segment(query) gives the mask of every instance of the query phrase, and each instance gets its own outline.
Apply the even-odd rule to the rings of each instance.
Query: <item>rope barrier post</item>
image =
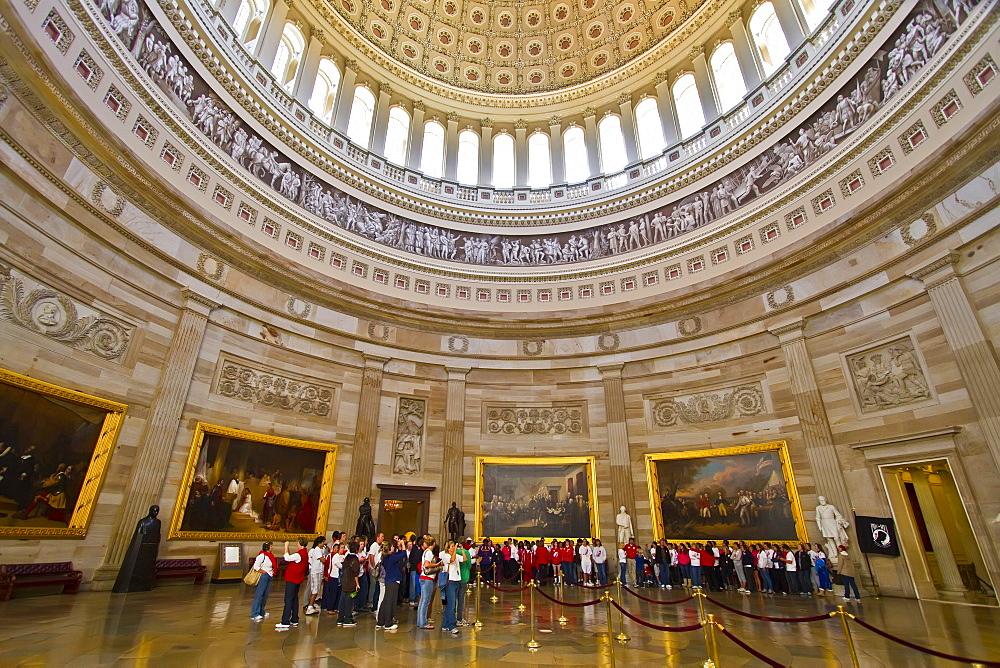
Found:
[[[534,609],[534,590],[537,585],[535,583],[532,579],[529,583],[530,616],[531,617],[530,624],[530,639],[526,646],[531,650],[539,649],[540,645],[535,638],[535,626],[537,622]]]
[[[607,616],[608,638],[609,642],[608,643],[610,659],[610,664],[611,668],[615,668],[614,641],[615,638],[613,629],[611,597],[609,593],[605,591],[602,597],[606,604]]]
[[[715,634],[715,630],[717,623],[714,618],[714,614],[708,614],[708,627],[710,640],[709,649],[710,656],[714,666],[716,667],[720,666],[719,654],[717,638]]]
[[[477,584],[475,594],[476,594],[475,607],[475,615],[474,628],[478,630],[483,628],[483,624],[480,619],[480,606],[481,592],[483,585],[482,575],[477,572]]]
[[[624,616],[619,610],[619,626],[620,632],[615,638],[623,644],[629,642],[632,638],[625,632],[624,625]],[[622,583],[620,577],[617,581],[619,600],[624,601],[622,594]]]
[[[851,614],[846,612],[842,605],[837,605],[837,614],[840,616],[845,634],[849,651],[854,668],[860,668],[860,664],[858,658],[855,645],[852,637],[847,618]]]
[[[527,608],[524,603],[523,598],[523,588],[519,594],[520,598],[520,602],[517,608],[518,612],[524,612]],[[522,588],[524,585],[524,573],[523,569],[519,567],[520,582]]]
[[[718,668],[712,651],[713,645],[713,641],[712,630],[714,630],[714,625],[710,622],[711,616],[706,615],[704,603],[704,594],[700,586],[693,587],[694,595],[698,602],[699,614],[699,620],[702,626],[708,657],[703,664],[703,668]]]

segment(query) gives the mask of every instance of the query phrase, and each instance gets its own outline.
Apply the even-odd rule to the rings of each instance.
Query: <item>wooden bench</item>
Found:
[[[0,601],[10,600],[14,588],[21,588],[47,586],[63,586],[62,593],[71,594],[78,594],[82,578],[82,571],[74,570],[72,562],[51,563],[7,564],[0,565]]]
[[[207,571],[207,567],[201,564],[201,560],[196,558],[194,559],[157,559],[155,566],[154,579],[184,578],[193,577],[195,584],[204,584]]]

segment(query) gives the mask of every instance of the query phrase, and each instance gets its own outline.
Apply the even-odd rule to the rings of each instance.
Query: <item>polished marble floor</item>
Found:
[[[495,605],[484,588],[479,606],[483,629],[463,628],[459,636],[415,629],[415,611],[404,605],[398,609],[398,631],[375,631],[372,615],[361,615],[357,628],[337,628],[334,617],[304,616],[300,627],[284,632],[275,632],[274,623],[281,612],[282,586],[272,589],[266,622],[256,623],[249,619],[252,590],[240,585],[166,585],[147,593],[121,594],[86,592],[76,596],[32,596],[0,603],[0,666],[274,666],[350,666],[611,665],[611,648],[617,666],[700,666],[707,656],[703,632],[667,633],[640,627],[626,620],[629,643],[609,642],[605,605],[565,609],[568,624],[558,624],[559,608],[536,594],[535,607],[537,650],[528,651],[530,611],[518,612],[519,595],[506,594]],[[848,608],[868,623],[911,641],[945,652],[1000,662],[1000,609],[885,598],[848,604]],[[840,619],[800,624],[766,623],[744,618],[708,604],[707,612],[716,613],[728,630],[780,664],[796,666],[851,666]],[[809,616],[833,610],[843,599],[750,596],[722,593],[712,595],[733,608],[773,616]],[[959,664],[923,655],[853,626],[861,666],[955,666]],[[696,601],[677,606],[647,603],[627,596],[627,611],[658,625],[687,625],[699,621]],[[718,641],[720,664],[727,667],[764,665],[720,635]],[[580,602],[595,598],[594,592],[569,587],[564,591],[545,588],[562,600]],[[665,600],[680,598],[677,592],[644,589],[644,596]],[[475,619],[475,592],[468,594],[468,619]],[[613,614],[614,634],[619,633],[617,613]],[[440,603],[433,612],[440,622]]]

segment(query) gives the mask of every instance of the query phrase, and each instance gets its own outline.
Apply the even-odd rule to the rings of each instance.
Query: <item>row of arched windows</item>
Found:
[[[707,59],[714,91],[700,90],[695,74],[681,73],[670,88],[679,137],[684,140],[700,132],[707,121],[701,95],[714,94],[719,113],[726,113],[741,103],[748,90],[734,43],[728,40],[718,43]],[[391,107],[385,132],[384,158],[395,164],[416,166],[430,178],[444,177],[447,139],[444,125],[434,119],[424,124],[419,156],[409,156],[411,116],[400,106]],[[766,77],[778,69],[791,51],[772,3],[768,0],[755,7],[748,24],[758,66]],[[638,157],[644,160],[657,156],[667,147],[662,117],[656,97],[644,97],[634,108],[634,130]],[[290,22],[284,25],[270,70],[278,83],[291,94],[304,57],[306,41],[300,29]],[[600,171],[608,175],[620,172],[629,162],[621,118],[609,112],[597,125],[597,145]],[[322,57],[307,105],[319,119],[332,126],[335,117],[341,74],[332,58]],[[376,108],[376,97],[366,85],[356,86],[347,120],[346,134],[355,144],[369,149]],[[572,124],[562,135],[562,152],[567,183],[581,182],[592,176],[586,136],[582,128]],[[529,136],[527,146],[527,180],[529,187],[540,188],[552,185],[552,149],[549,135],[539,130]],[[268,0],[242,0],[232,26],[244,45],[252,51],[259,38],[269,5]],[[503,130],[492,139],[492,186],[503,188],[515,186],[515,140]],[[456,157],[458,181],[472,185],[480,183],[480,135],[470,129],[459,132]],[[831,0],[797,0],[812,30],[827,13]]]

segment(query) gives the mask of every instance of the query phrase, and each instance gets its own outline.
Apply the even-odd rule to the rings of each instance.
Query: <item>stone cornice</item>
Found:
[[[907,271],[908,275],[924,283],[926,289],[930,290],[949,280],[957,277],[956,269],[961,256],[958,252],[950,251],[920,267]]]

